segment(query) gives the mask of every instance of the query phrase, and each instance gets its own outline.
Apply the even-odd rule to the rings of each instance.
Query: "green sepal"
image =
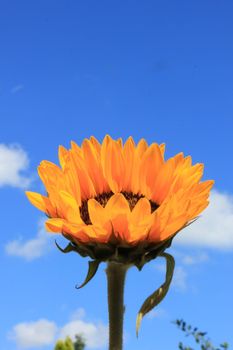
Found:
[[[93,259],[96,257],[92,256],[91,251],[88,250],[88,247],[85,247],[85,245],[76,245],[72,242],[69,243],[64,249],[60,247],[56,241],[55,239],[55,243],[57,247],[62,253],[66,253],[75,252],[82,256],[83,257],[91,256]]]
[[[75,247],[71,244],[73,243],[69,243],[64,249],[59,246],[56,240],[55,239],[55,243],[58,249],[63,253],[68,253],[72,251],[75,251]]]
[[[102,261],[96,260],[92,260],[94,261],[89,261],[88,264],[89,264],[88,271],[87,275],[84,282],[79,286],[76,285],[76,288],[79,289],[83,287],[93,278],[97,271],[100,263]]]
[[[164,252],[164,253],[160,254],[160,256],[165,258],[166,260],[166,275],[165,282],[153,293],[145,300],[140,309],[137,316],[136,323],[136,334],[138,338],[138,334],[142,318],[163,300],[167,293],[169,289],[172,279],[174,271],[175,263],[174,257],[169,254]]]

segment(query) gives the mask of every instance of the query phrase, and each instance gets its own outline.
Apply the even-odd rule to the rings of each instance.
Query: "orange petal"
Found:
[[[70,151],[71,157],[71,159],[75,170],[76,170],[74,175],[77,176],[79,181],[81,193],[81,197],[82,199],[86,199],[94,197],[96,194],[96,192],[93,184],[86,168],[86,165],[84,159],[76,152],[72,150]]]
[[[108,201],[105,208],[108,213],[109,218],[111,219],[119,215],[120,214],[124,214],[128,215],[130,214],[130,210],[128,202],[124,196],[123,194],[119,193],[118,194],[114,194]]]
[[[151,190],[152,193],[151,198],[152,201],[158,204],[161,204],[169,192],[171,185],[172,182],[175,165],[174,161],[171,157],[171,159],[164,163],[159,172],[153,184],[151,185],[153,186]]]
[[[138,144],[136,148],[135,153],[133,165],[132,177],[131,180],[132,192],[134,193],[138,193],[140,192],[140,188],[139,173],[141,160],[144,154],[148,148],[148,145],[145,139],[141,139]]]
[[[148,239],[148,235],[150,230],[150,225],[138,226],[136,226],[130,225],[130,234],[128,238],[127,236],[127,242],[133,245],[138,244],[138,243]]]
[[[86,225],[82,226],[78,225],[73,225],[69,223],[65,223],[63,226],[64,233],[66,233],[66,235],[71,236],[74,241],[78,243],[82,243],[86,244],[91,242],[100,243],[105,243],[108,241],[109,237],[109,233],[105,229],[93,226],[94,225]]]
[[[133,172],[133,168],[135,155],[135,145],[134,141],[132,137],[129,137],[125,143],[123,149],[123,154],[125,166],[125,170],[123,188],[124,190],[129,192],[132,191],[132,177],[134,176]]]
[[[72,157],[67,157],[64,169],[64,180],[66,183],[66,187],[68,190],[74,197],[79,206],[81,206],[82,197],[81,196],[81,190],[78,176],[77,175],[76,167],[75,167],[74,163],[71,158]]]
[[[81,147],[78,146],[76,142],[72,141],[71,142],[71,150],[72,150],[78,154],[78,155],[82,157],[83,153],[82,155],[82,151]]]
[[[57,233],[61,233],[62,231],[63,226],[64,222],[64,220],[59,218],[50,218],[52,219],[48,219],[45,223],[45,226],[47,231]]]
[[[62,201],[63,207],[62,209],[63,215],[67,220],[78,225],[83,225],[84,223],[82,219],[81,218],[80,213],[79,206],[76,200],[72,195],[67,192],[63,191],[60,191],[59,194]]]
[[[161,152],[159,147],[158,144],[154,143],[147,149],[142,158],[140,166],[139,175],[140,182],[141,192],[148,195],[148,188],[150,192],[153,187],[153,184],[160,170],[163,163],[163,160]]]
[[[172,220],[160,234],[160,240],[162,241],[167,239],[172,236],[178,231],[182,229],[185,225],[187,223],[188,219],[186,214],[184,214]]]
[[[65,165],[67,154],[68,154],[68,150],[64,147],[60,145],[59,148],[58,154],[59,158],[59,159],[60,164],[62,168],[63,170]]]
[[[163,143],[159,145],[162,156],[164,158],[165,151],[165,147],[166,147],[165,143]]]
[[[119,239],[124,242],[128,242],[130,237],[129,225],[128,218],[126,214],[118,214],[113,217],[111,221],[114,233],[114,234],[118,240]]]
[[[42,211],[46,213],[50,216],[54,216],[55,214],[55,210],[52,206],[50,201],[49,198],[38,193],[28,191],[26,192],[25,192],[30,202],[37,208]]]
[[[107,210],[104,208],[102,206],[99,202],[94,199],[90,199],[88,202],[88,210],[90,218],[91,221],[93,225],[108,228],[111,232],[111,226],[108,215],[107,214]]]
[[[93,183],[97,194],[101,193],[105,190],[107,185],[105,179],[104,179],[100,161],[100,156],[95,147],[90,141],[86,139],[82,144],[82,148],[84,156],[87,169],[91,179]]]
[[[104,139],[101,150],[101,162],[104,176],[108,183],[111,190],[115,193],[121,191],[123,186],[124,180],[125,166],[122,152],[122,148],[119,143],[111,139],[111,137],[107,135]]]
[[[96,150],[99,155],[100,155],[101,150],[101,146],[97,139],[93,136],[90,137],[90,142],[92,143]]]
[[[65,189],[66,185],[65,185],[63,173],[61,169],[58,166],[51,162],[46,161],[42,161],[40,165],[38,167],[38,173],[41,179],[45,186],[48,193],[51,194],[49,193],[55,189],[53,188],[56,188]]]
[[[147,219],[147,220],[149,219],[150,221],[151,213],[151,206],[149,201],[145,198],[141,198],[134,207],[130,216],[130,222],[135,226],[142,223],[143,222]]]

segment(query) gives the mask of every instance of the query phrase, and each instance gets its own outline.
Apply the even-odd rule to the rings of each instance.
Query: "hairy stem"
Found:
[[[109,350],[122,350],[123,338],[123,328],[124,308],[125,310],[124,303],[124,285],[126,273],[128,266],[120,263],[109,262],[106,271],[107,275],[108,291],[108,299],[109,321]]]

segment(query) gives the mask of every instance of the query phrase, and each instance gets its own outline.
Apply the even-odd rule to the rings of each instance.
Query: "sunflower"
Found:
[[[122,341],[124,306],[123,302],[124,284],[127,269],[134,264],[140,271],[146,262],[159,256],[166,258],[166,275],[165,282],[152,294],[144,301],[137,315],[136,328],[137,334],[143,317],[164,299],[169,289],[174,271],[175,261],[173,257],[165,251],[170,245],[175,235],[194,220],[207,207],[210,190],[213,185],[213,181],[200,182],[203,174],[203,164],[192,165],[191,156],[185,157],[182,152],[167,160],[164,159],[165,145],[154,143],[149,146],[143,138],[136,145],[130,136],[124,144],[121,139],[113,140],[108,134],[101,144],[93,137],[84,140],[80,148],[76,143],[72,142],[69,151],[60,145],[59,154],[60,167],[48,161],[42,161],[38,168],[39,175],[46,188],[47,196],[32,192],[26,192],[31,203],[47,215],[46,227],[48,231],[61,234],[70,241],[65,249],[58,248],[64,252],[75,251],[83,256],[91,256],[88,273],[82,287],[94,276],[101,262],[107,262],[108,299],[109,319],[109,350],[122,349]]]
[[[26,192],[31,203],[47,215],[46,227],[49,232],[62,233],[70,242],[70,246],[80,254],[104,261],[110,261],[132,263],[139,267],[165,250],[170,244],[172,239],[179,231],[190,223],[207,207],[209,194],[213,181],[200,182],[203,174],[203,164],[192,165],[191,157],[180,153],[167,160],[164,159],[165,144],[153,143],[149,146],[143,138],[136,145],[132,137],[128,138],[124,145],[121,139],[115,140],[106,135],[101,145],[93,136],[89,139],[85,139],[80,148],[75,142],[71,142],[71,149],[67,150],[63,146],[59,146],[59,155],[60,167],[49,161],[42,161],[38,168],[38,172],[47,192],[47,196],[32,192]]]

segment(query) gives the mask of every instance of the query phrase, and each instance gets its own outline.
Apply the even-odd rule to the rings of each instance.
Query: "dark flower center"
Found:
[[[128,202],[131,210],[131,212],[139,200],[140,199],[146,197],[144,196],[139,194],[135,194],[131,192],[122,191],[121,193],[122,193]],[[86,201],[82,201],[82,204],[80,208],[80,215],[85,224],[87,225],[91,224],[91,221],[89,216],[88,207],[88,203],[87,205],[88,200],[84,200]],[[112,196],[114,192],[108,192],[97,195],[94,199],[97,201],[104,207],[105,207],[108,201]],[[151,209],[151,213],[155,211],[159,206],[159,205],[154,202],[150,200]]]

